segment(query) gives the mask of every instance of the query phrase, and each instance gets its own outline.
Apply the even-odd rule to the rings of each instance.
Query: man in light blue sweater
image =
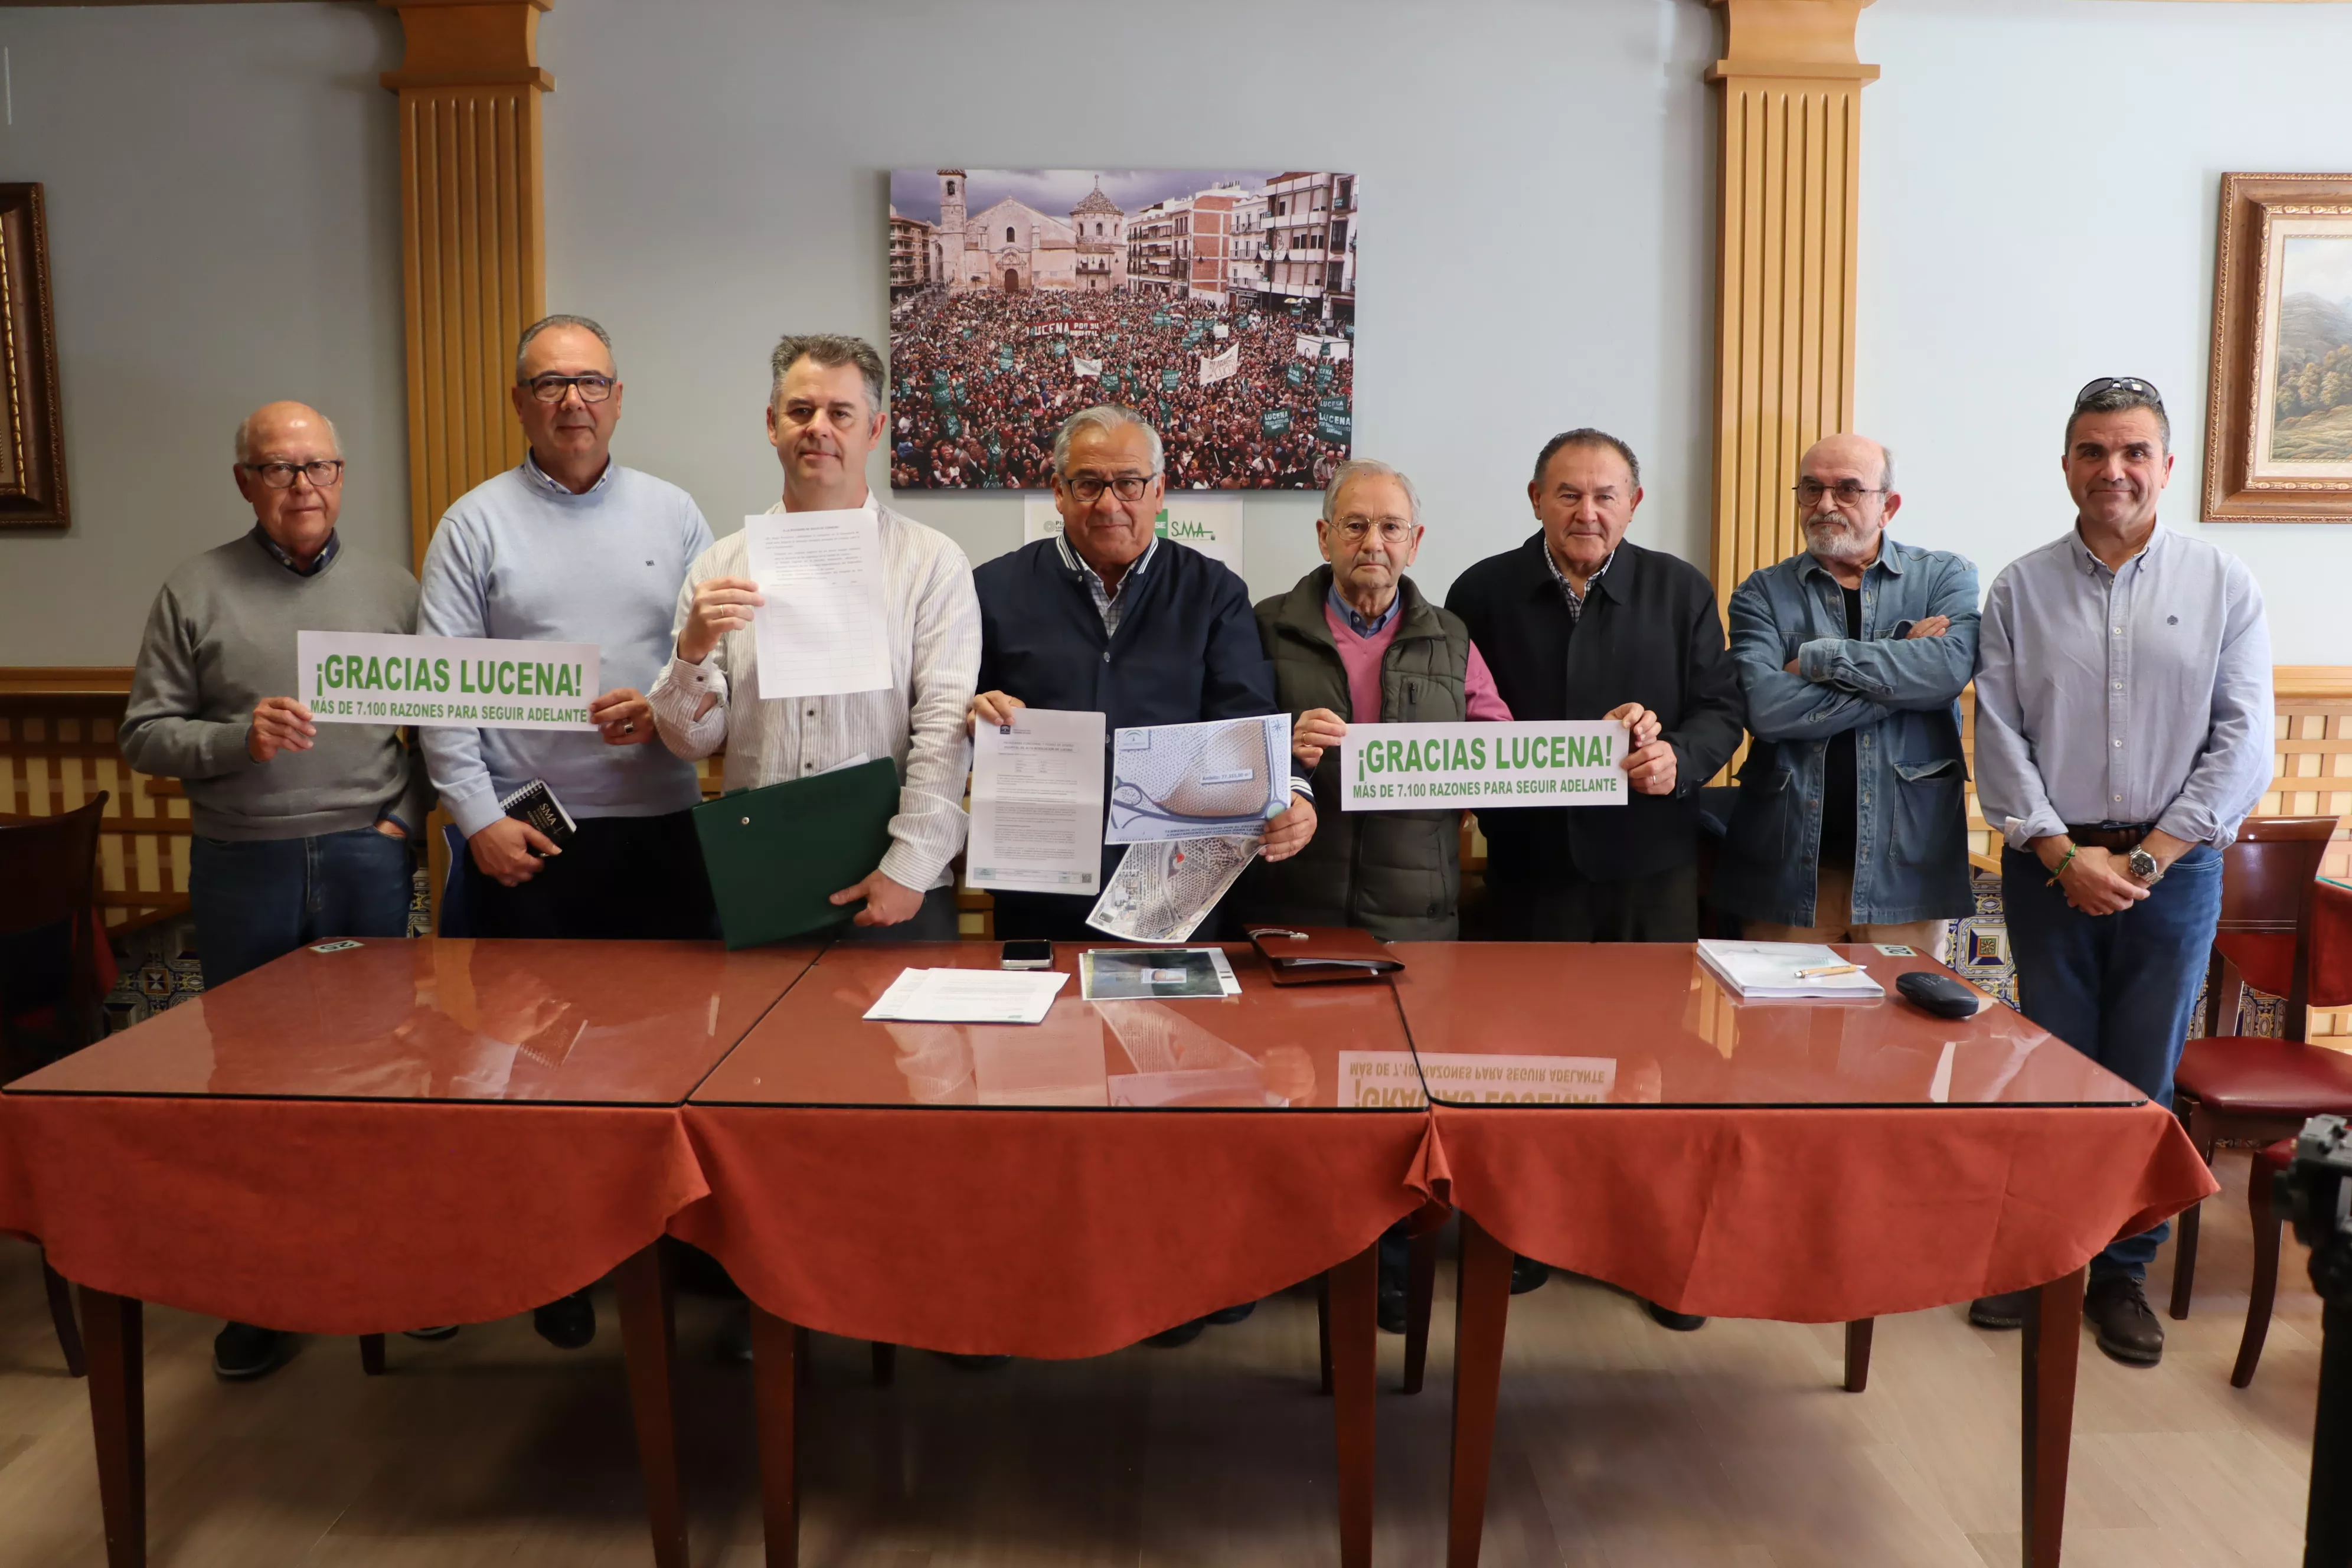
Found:
[[[432,780],[469,847],[462,896],[467,931],[480,937],[698,939],[714,934],[712,907],[688,811],[700,800],[695,768],[660,745],[644,697],[670,654],[671,610],[688,565],[713,540],[694,500],[677,487],[611,461],[609,447],[624,399],[604,330],[582,317],[551,316],[525,330],[518,350],[514,406],[530,445],[524,462],[462,495],[443,517],[425,560],[419,630],[427,635],[597,643],[606,690],[590,704],[602,733],[433,727],[424,739]],[[501,798],[542,780],[579,828],[563,849],[502,808]]]

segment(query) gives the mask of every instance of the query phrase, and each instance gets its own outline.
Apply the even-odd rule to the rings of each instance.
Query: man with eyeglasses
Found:
[[[1221,562],[1155,533],[1164,492],[1162,446],[1159,433],[1128,408],[1105,405],[1075,413],[1057,432],[1053,454],[1054,495],[1064,530],[983,564],[974,573],[982,626],[982,660],[971,721],[997,724],[1024,706],[1105,713],[1108,731],[1267,714],[1277,710],[1272,675],[1242,579]],[[1100,940],[1086,923],[1094,896],[1000,892],[993,896],[1000,937],[1075,941]],[[1291,805],[1267,823],[1261,853],[1269,862],[1286,859],[1306,847],[1317,826],[1306,766],[1294,763]],[[1107,883],[1126,847],[1106,845],[1100,877]]]
[[[2137,377],[2103,377],[2084,387],[2068,419],[2062,466],[2078,516],[2065,536],[2011,563],[1995,581],[1984,611],[1975,738],[1979,797],[1986,820],[2003,833],[2002,890],[2024,1014],[2166,1106],[2221,907],[2222,853],[2273,778],[2272,657],[2261,591],[2245,565],[2205,541],[2159,524],[2158,501],[2172,471],[2168,419],[2156,388]],[[2153,1365],[2162,1357],[2164,1331],[2145,1299],[2144,1271],[2170,1228],[2162,1225],[2115,1242],[2091,1261],[2084,1309],[2104,1352],[2128,1365]],[[1987,1329],[2022,1326],[2024,1292],[1978,1299],[1969,1319]]]
[[[714,914],[689,813],[701,797],[694,766],[661,747],[644,696],[669,656],[671,612],[679,584],[713,537],[693,500],[681,489],[614,461],[609,451],[625,395],[604,328],[583,317],[556,314],[527,327],[518,344],[511,402],[530,445],[522,462],[457,498],[442,519],[425,560],[420,629],[436,636],[598,643],[604,690],[589,704],[600,733],[434,727],[424,737],[435,784],[467,845],[463,896],[469,933],[482,937],[692,940],[713,935]],[[542,780],[578,826],[562,850],[529,824],[505,814],[500,800]]]
[[[1315,531],[1325,563],[1287,591],[1255,605],[1259,635],[1274,669],[1277,702],[1294,715],[1293,756],[1312,773],[1320,827],[1305,850],[1285,861],[1250,868],[1238,897],[1253,919],[1285,924],[1362,926],[1384,941],[1451,941],[1458,936],[1460,811],[1343,813],[1337,752],[1350,722],[1509,721],[1511,714],[1461,617],[1429,601],[1405,572],[1416,559],[1424,531],[1416,492],[1407,476],[1384,463],[1357,458],[1334,468]]]
[[[1958,695],[1974,673],[1979,622],[1977,573],[1964,556],[1893,542],[1885,531],[1902,505],[1887,449],[1862,436],[1841,434],[1820,440],[1801,458],[1795,495],[1808,550],[1750,574],[1729,601],[1730,642],[1754,738],[1712,891],[1716,907],[1743,918],[1745,936],[1763,942],[1902,943],[1934,956],[1944,921],[1971,911]]]
[[[760,687],[753,612],[763,604],[741,532],[719,542],[694,561],[674,602],[674,648],[650,694],[652,710],[665,743],[681,757],[702,758],[724,749],[727,787],[759,787],[887,754],[899,766],[899,804],[880,863],[857,883],[832,893],[853,938],[952,942],[960,935],[950,863],[962,847],[967,824],[961,805],[970,763],[965,718],[981,658],[980,617],[968,558],[950,539],[879,502],[866,480],[866,461],[886,431],[884,361],[864,339],[833,333],[784,336],[772,353],[767,428],[784,477],[777,514],[862,510],[873,517],[880,539],[891,686],[831,696],[766,697]]]
[[[345,549],[337,532],[345,460],[331,423],[301,403],[275,402],[251,413],[236,430],[234,480],[255,519],[246,534],[184,563],[167,578],[149,615],[118,744],[139,773],[180,779],[191,805],[190,900],[204,984],[212,990],[306,943],[328,938],[393,939],[405,936],[413,894],[412,847],[433,804],[425,769],[393,725],[318,724],[298,698],[297,633],[307,630],[404,635],[415,631],[418,586],[403,566]],[[254,1325],[229,1323],[215,1341],[215,1372],[225,1379],[258,1378],[280,1363],[285,1336]]]

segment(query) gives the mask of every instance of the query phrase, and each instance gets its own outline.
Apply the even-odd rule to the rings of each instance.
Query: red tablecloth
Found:
[[[0,1109],[0,1230],[29,1237],[37,1235],[31,1193],[9,1132],[5,1110]],[[0,1108],[6,1106],[9,1098],[0,1094]]]
[[[712,1194],[677,1215],[671,1232],[715,1254],[754,1300],[782,1319],[826,1332],[950,1352],[1066,1358],[1105,1353],[1186,1320],[1279,1290],[1359,1253],[1423,1200],[1408,1182],[1428,1125],[1423,1116],[1375,1113],[811,1109],[690,1104],[684,1113]]]
[[[1765,1109],[1592,1108],[1582,1110],[1435,1106],[1433,1142],[1419,1178],[1519,1253],[1622,1286],[1677,1311],[1796,1321],[1837,1322],[1913,1310],[2040,1284],[2072,1272],[2118,1236],[2143,1230],[2218,1189],[2174,1117],[2153,1104],[2079,1109],[1997,1106]]]
[[[674,1108],[574,1107],[531,1104],[10,1095],[0,1108],[0,1140],[17,1145],[54,1268],[71,1279],[119,1294],[291,1331],[343,1335],[488,1320],[528,1309],[584,1286],[661,1235],[667,1218],[708,1191]]]

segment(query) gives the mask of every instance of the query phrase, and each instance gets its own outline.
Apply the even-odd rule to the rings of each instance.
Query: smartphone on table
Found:
[[[1052,968],[1054,960],[1053,944],[1047,940],[1018,940],[1003,942],[1000,968],[1007,970],[1043,970]]]

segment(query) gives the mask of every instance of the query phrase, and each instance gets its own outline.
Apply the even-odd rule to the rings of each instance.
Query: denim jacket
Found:
[[[1846,639],[1843,599],[1836,580],[1809,552],[1752,573],[1729,601],[1729,637],[1753,737],[1712,896],[1718,908],[1748,919],[1801,926],[1832,923],[1815,912],[1826,753],[1832,735],[1855,731],[1857,824],[1852,917],[1854,923],[1895,923],[1964,916],[1972,908],[1966,838],[1965,768],[1957,698],[1973,675],[1979,636],[1979,594],[1973,563],[1958,554],[1898,544],[1889,536],[1862,581],[1862,637]],[[1943,637],[1905,640],[1912,624],[1939,614],[1951,622]]]

